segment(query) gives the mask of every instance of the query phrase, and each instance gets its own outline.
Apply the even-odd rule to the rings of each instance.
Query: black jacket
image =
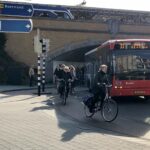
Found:
[[[63,77],[64,72],[63,69],[59,69],[54,72],[54,73],[57,77],[58,79],[62,79]]]
[[[96,93],[100,91],[98,90],[104,90],[104,86],[102,85],[104,83],[109,84],[109,82],[108,75],[104,72],[102,71],[98,71],[94,79],[93,88],[92,89],[92,93]],[[102,84],[101,85],[96,84],[98,83]]]
[[[101,84],[104,83],[109,84],[109,81],[107,73],[103,72],[104,71],[99,71],[96,75],[94,80],[94,84],[101,83]]]
[[[63,78],[65,81],[69,81],[67,80],[72,79],[71,73],[69,72],[63,72],[62,76],[62,80]]]

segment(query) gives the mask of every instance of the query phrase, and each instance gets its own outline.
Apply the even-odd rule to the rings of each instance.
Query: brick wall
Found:
[[[35,52],[34,54],[33,45],[33,38],[36,33],[36,29],[38,28],[40,29],[41,37],[48,38],[50,39],[50,51],[54,51],[67,45],[72,44],[76,44],[81,43],[88,40],[98,40],[105,41],[111,38],[150,38],[150,27],[146,25],[120,25],[120,29],[118,34],[114,37],[109,33],[108,29],[108,25],[103,23],[86,22],[70,21],[58,21],[42,19],[33,19],[33,24],[34,28],[32,32],[24,34],[24,33],[15,34],[13,33],[7,33],[7,39],[6,50],[9,55],[14,59],[17,61],[22,62],[28,65],[35,64],[36,64],[36,60],[37,58]]]

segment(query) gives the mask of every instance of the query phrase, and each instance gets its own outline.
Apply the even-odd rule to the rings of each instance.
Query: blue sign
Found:
[[[13,16],[28,17],[32,17],[34,12],[33,7],[32,5],[27,4],[11,3],[4,3],[0,2],[0,15],[7,16]]]
[[[61,19],[59,18],[64,19],[74,19],[74,16],[72,14],[67,8],[59,6],[56,6],[52,5],[54,6],[45,5],[33,4],[34,12],[36,16],[43,17],[47,17],[51,19]]]
[[[8,32],[19,33],[24,33],[31,32],[33,27],[32,20],[30,19],[0,19],[0,32],[6,32],[10,33]]]

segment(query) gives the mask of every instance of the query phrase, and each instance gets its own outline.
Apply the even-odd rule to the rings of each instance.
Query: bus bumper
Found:
[[[111,94],[111,96],[150,96],[150,88],[146,89],[112,89]]]

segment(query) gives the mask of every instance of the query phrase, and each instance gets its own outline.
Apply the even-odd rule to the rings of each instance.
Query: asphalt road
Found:
[[[46,149],[50,150],[57,149],[70,149],[74,150],[78,148],[79,149],[101,149],[105,150],[114,149],[122,150],[126,149],[149,150],[150,148],[150,126],[149,119],[150,111],[149,107],[150,105],[150,101],[144,102],[144,101],[126,98],[126,99],[117,100],[119,107],[119,113],[117,118],[114,122],[108,123],[103,120],[100,113],[98,113],[92,118],[86,118],[84,113],[83,106],[81,98],[87,94],[88,94],[83,88],[79,88],[74,95],[69,96],[66,106],[61,105],[61,100],[55,89],[51,88],[46,91],[47,94],[42,94],[39,98],[35,93],[37,92],[34,90],[22,91],[17,91],[2,93],[0,95],[0,149],[9,149],[13,150],[20,149]]]
[[[142,99],[136,99],[128,97],[119,99],[117,101],[119,109],[119,111],[117,119],[111,123],[106,122],[102,119],[101,114],[100,112],[99,112],[91,118],[86,118],[84,112],[82,101],[82,97],[89,93],[84,91],[82,92],[78,92],[77,91],[75,95],[69,97],[68,101],[66,106],[61,106],[60,104],[60,110],[66,114],[67,115],[77,120],[98,128],[102,128],[110,131],[114,131],[117,133],[121,133],[126,135],[133,136],[141,138],[150,140],[150,100],[146,101]]]

